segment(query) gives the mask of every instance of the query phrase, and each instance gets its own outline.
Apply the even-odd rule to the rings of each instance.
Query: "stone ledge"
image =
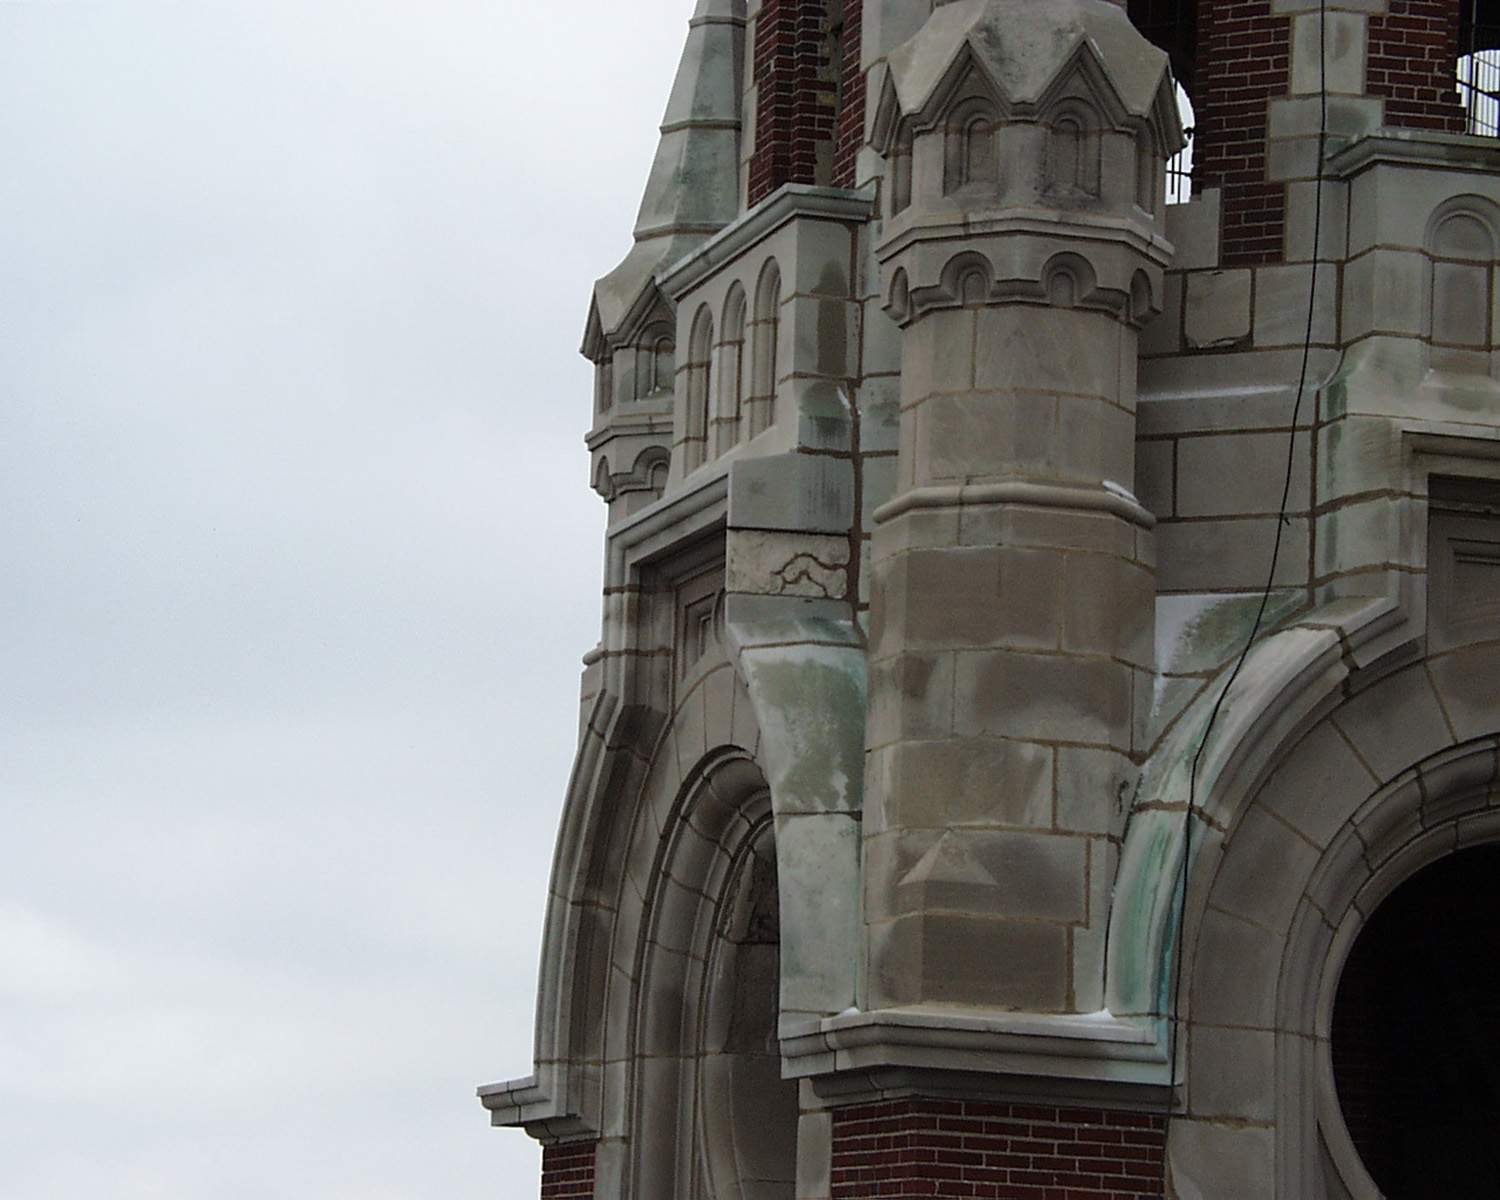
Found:
[[[848,1013],[826,1018],[786,1020],[780,1030],[784,1077],[809,1079],[844,1072],[867,1072],[891,1068],[1053,1078],[1113,1085],[1167,1087],[1168,1076],[1162,1024],[1150,1018],[1118,1018],[1106,1011],[1093,1014],[1059,1014],[966,1010],[921,1006]]]

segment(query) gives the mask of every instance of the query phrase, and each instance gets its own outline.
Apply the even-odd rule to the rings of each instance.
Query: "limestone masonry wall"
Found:
[[[913,1098],[836,1110],[833,1123],[832,1196],[835,1200],[875,1197],[993,1198],[997,1200],[1138,1200],[1161,1196],[1163,1121],[1159,1115],[1040,1105]]]

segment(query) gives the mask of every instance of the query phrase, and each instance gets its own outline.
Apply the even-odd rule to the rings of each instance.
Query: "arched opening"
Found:
[[[1484,845],[1456,852],[1421,870],[1380,904],[1355,941],[1339,981],[1332,1019],[1331,1054],[1340,1110],[1366,1169],[1388,1200],[1432,1200],[1460,1196],[1500,1196],[1500,1151],[1492,1135],[1500,1120],[1500,993],[1494,986],[1493,952],[1496,922],[1500,917],[1500,845]]]
[[[777,1034],[780,935],[777,872],[772,827],[769,819],[759,827],[734,866],[716,925],[705,978],[699,1082],[699,1134],[710,1196],[718,1200],[792,1200],[795,1195],[798,1100],[797,1082],[782,1079]]]

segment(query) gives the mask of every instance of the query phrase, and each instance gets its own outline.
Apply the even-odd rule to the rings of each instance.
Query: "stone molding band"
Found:
[[[875,510],[874,521],[882,525],[912,510],[994,504],[1017,504],[1033,507],[1096,511],[1107,512],[1143,529],[1152,530],[1157,519],[1126,492],[1019,481],[1006,481],[987,484],[962,484],[919,487],[898,496]]]

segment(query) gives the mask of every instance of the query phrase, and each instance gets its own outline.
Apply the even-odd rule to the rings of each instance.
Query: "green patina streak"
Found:
[[[798,812],[827,811],[857,812],[861,808],[866,684],[863,655],[857,651],[779,649],[746,652],[752,694],[757,693],[763,717],[771,717],[784,728],[785,740],[778,739],[786,751],[767,765],[774,775],[773,792],[780,808]]]

